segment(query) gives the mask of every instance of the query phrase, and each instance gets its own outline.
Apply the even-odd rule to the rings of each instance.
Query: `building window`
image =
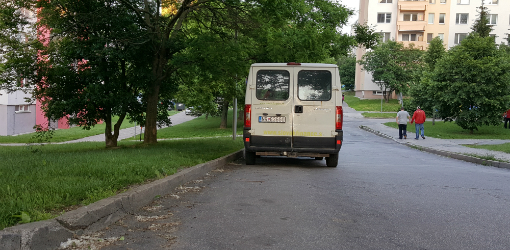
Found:
[[[433,37],[433,33],[427,33],[427,43],[430,43],[432,41]]]
[[[484,4],[491,5],[497,5],[498,4],[498,0],[484,0]]]
[[[435,4],[436,2],[436,0],[429,0],[430,5],[431,4]]]
[[[439,18],[439,24],[445,24],[445,13],[440,13]]]
[[[466,33],[455,33],[455,37],[454,44],[460,44],[462,40],[466,38],[468,34]]]
[[[443,42],[444,40],[444,33],[439,33],[438,36]]]
[[[379,34],[381,38],[382,42],[386,42],[390,40],[390,32],[381,32],[383,33],[379,33]]]
[[[380,3],[392,3],[392,0],[380,0]]]
[[[456,16],[456,24],[467,24],[468,20],[468,13],[457,13]]]
[[[416,14],[404,14],[403,17],[403,21],[417,21],[418,19],[418,15]]]
[[[15,113],[28,112],[30,112],[29,107],[31,105],[16,105],[15,108]]]
[[[498,15],[496,14],[489,14],[488,17],[489,21],[488,25],[496,25],[497,23]]]
[[[428,18],[428,24],[433,24],[434,22],[435,14],[433,13],[429,13]]]
[[[383,91],[379,90],[377,91],[373,91],[373,95],[381,95],[386,94],[386,91]]]
[[[468,0],[458,0],[458,4],[465,5],[467,5],[471,2]]]
[[[446,0],[440,0],[441,5],[442,4],[446,4]]]
[[[402,34],[402,41],[417,41],[417,36],[418,38],[417,34]]]
[[[391,13],[378,13],[378,15],[377,22],[380,23],[390,23],[391,21]]]

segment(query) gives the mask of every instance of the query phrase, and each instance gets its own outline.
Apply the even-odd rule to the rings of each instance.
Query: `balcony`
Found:
[[[423,50],[427,49],[428,45],[427,42],[423,41],[399,41],[399,42],[404,44],[405,47],[409,47],[409,44],[412,43],[414,44],[414,48],[417,48]]]
[[[397,28],[399,32],[402,31],[421,31],[421,32],[425,31],[426,23],[425,21],[398,21],[397,24]]]
[[[428,3],[428,1],[401,1],[399,0],[398,3],[398,9],[401,11],[426,11]]]

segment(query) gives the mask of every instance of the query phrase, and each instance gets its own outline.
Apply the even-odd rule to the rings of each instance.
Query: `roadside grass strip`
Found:
[[[460,127],[453,122],[445,122],[440,120],[436,120],[434,126],[431,121],[426,121],[424,124],[425,136],[430,137],[442,139],[510,139],[510,129],[504,129],[503,125],[499,126],[484,126],[480,127],[471,134],[469,130],[465,130]],[[409,137],[409,133],[415,133],[415,128],[414,124],[408,124],[407,129],[408,135]],[[398,129],[398,125],[394,122],[388,122],[383,124],[387,126]]]
[[[396,118],[396,116],[397,112],[387,113],[369,112],[365,112],[361,114],[366,118],[378,118],[383,119]]]
[[[98,124],[88,130],[86,130],[81,127],[72,127],[68,129],[57,129],[53,131],[52,138],[43,142],[60,142],[69,141],[105,133],[106,123],[101,123],[103,124]],[[0,136],[0,143],[32,143],[36,141],[32,140],[36,133],[30,133],[12,136]],[[134,127],[136,123],[131,123],[125,118],[120,128],[121,129]],[[118,118],[116,115],[112,119],[112,126],[117,122]],[[169,116],[179,113],[179,111],[168,111]],[[137,123],[136,126],[141,127]]]
[[[188,122],[165,128],[158,130],[158,139],[182,138],[199,137],[232,136],[232,110],[229,110],[228,120],[227,125],[227,129],[221,129],[219,128],[221,121],[221,117],[209,117],[207,120],[205,115],[196,118]],[[237,120],[237,135],[242,135],[243,131],[243,120]]]
[[[510,154],[510,143],[503,143],[505,144],[489,145],[474,145],[470,144],[468,145],[464,145],[464,146],[472,148],[476,148],[489,150],[494,151],[499,151]]]
[[[381,99],[366,99],[362,100],[359,98],[354,96],[354,92],[343,92],[345,95],[345,102],[352,108],[358,111],[376,111],[381,112]],[[383,99],[382,106],[382,112],[395,112],[395,117],[397,112],[400,110],[401,105],[399,104],[398,100],[394,99],[390,99],[389,104]]]
[[[141,184],[173,174],[180,169],[189,167],[212,160],[237,151],[243,147],[243,143],[241,139],[233,140],[227,137],[181,140],[169,140],[162,141],[155,145],[147,145],[129,141],[119,142],[119,147],[114,149],[104,149],[104,142],[89,142],[69,144],[53,144],[38,146],[37,151],[30,147],[0,147],[0,229],[14,225],[21,222],[30,222],[54,218],[65,212],[80,206],[86,205],[126,190],[131,186]]]

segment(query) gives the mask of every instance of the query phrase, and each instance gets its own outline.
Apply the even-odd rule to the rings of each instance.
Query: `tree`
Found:
[[[362,46],[366,49],[370,49],[374,48],[377,44],[381,42],[380,39],[382,38],[379,33],[378,34],[375,30],[375,26],[371,26],[365,23],[363,24],[355,23],[354,27],[355,39],[358,46]]]
[[[386,41],[388,42],[378,44],[372,51],[367,52],[359,62],[363,66],[363,70],[369,71],[372,75],[372,80],[377,83],[386,94],[384,99],[389,103],[389,96],[393,91],[402,92],[408,89],[410,85],[418,79],[424,65],[422,60],[423,51],[414,47],[412,43],[407,48],[401,43],[393,41]]]
[[[489,37],[490,32],[493,30],[493,27],[489,25],[489,15],[488,8],[484,6],[484,1],[482,1],[482,5],[478,7],[477,6],[478,17],[473,24],[472,28],[473,32],[479,34],[479,36],[484,37]]]
[[[349,56],[344,56],[339,58],[337,62],[337,64],[339,67],[339,72],[341,80],[342,85],[344,85],[346,90],[353,90],[355,86],[356,63],[356,58],[352,55],[347,55]]]
[[[442,58],[445,55],[446,51],[445,47],[444,47],[442,39],[438,37],[435,37],[430,43],[430,44],[427,50],[424,55],[424,61],[427,65],[429,70],[433,71],[438,60]]]
[[[477,34],[470,34],[461,44],[450,49],[445,56],[438,60],[434,71],[425,75],[422,79],[423,88],[420,94],[434,100],[439,116],[448,121],[455,121],[456,124],[472,133],[481,126],[488,125],[499,125],[501,121],[501,115],[508,106],[510,99],[508,92],[510,85],[510,63],[502,50],[497,48],[492,38],[488,37],[482,37]]]
[[[346,24],[348,16],[353,13],[339,4],[324,0],[277,1],[211,0],[196,1],[190,0],[175,1],[117,0],[98,1],[94,0],[73,1],[69,0],[38,1],[34,0],[11,1],[14,10],[25,4],[30,9],[41,8],[39,26],[51,29],[51,38],[49,46],[43,49],[33,49],[25,57],[23,49],[15,49],[14,54],[5,65],[3,72],[13,72],[10,77],[18,76],[31,77],[31,84],[42,83],[35,89],[37,97],[46,97],[46,112],[54,118],[71,115],[70,121],[86,126],[92,126],[100,119],[104,119],[109,129],[109,117],[116,115],[145,123],[146,130],[144,143],[157,143],[157,126],[162,122],[167,122],[164,109],[175,93],[177,86],[193,83],[212,83],[215,90],[214,95],[222,95],[224,111],[229,106],[228,102],[238,91],[237,87],[251,62],[274,62],[297,61],[316,62],[325,58],[347,53],[348,48],[354,44],[354,38],[338,34],[337,27]],[[197,51],[201,51],[208,59],[220,59],[206,65],[195,60]],[[113,138],[123,119],[119,119],[113,130]],[[16,58],[24,58],[27,66],[20,62],[14,63]],[[234,48],[228,53],[219,54],[226,48]],[[214,38],[215,43],[207,43],[206,38]],[[211,54],[220,56],[207,57],[212,49],[217,50]],[[200,99],[211,101],[210,97]],[[40,56],[46,60],[36,60]]]

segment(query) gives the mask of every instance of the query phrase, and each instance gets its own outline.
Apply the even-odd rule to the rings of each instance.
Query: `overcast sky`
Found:
[[[351,9],[354,9],[355,11],[354,15],[349,18],[349,21],[348,25],[343,27],[342,30],[343,33],[347,33],[349,34],[351,29],[351,25],[355,23],[358,19],[359,0],[336,0],[336,1],[341,3],[343,5]]]

